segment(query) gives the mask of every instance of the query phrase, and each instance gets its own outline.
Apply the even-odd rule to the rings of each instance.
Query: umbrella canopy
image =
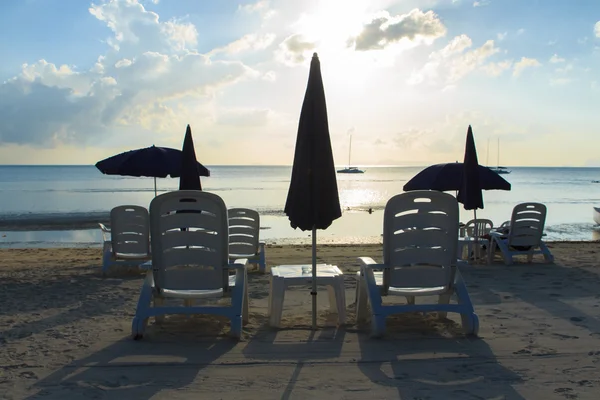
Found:
[[[427,167],[416,175],[404,185],[403,191],[420,190],[457,191],[462,190],[464,174],[464,167],[463,163],[449,163],[445,164],[438,164]],[[511,184],[495,172],[484,166],[478,165],[479,177],[479,185],[482,190],[511,190]]]
[[[199,164],[197,161],[193,141],[190,125],[187,125],[187,127],[182,151],[181,166],[181,172],[179,184],[179,190],[202,190],[200,179],[197,166]]]
[[[315,52],[311,61],[309,76],[299,122],[291,180],[284,211],[289,218],[291,226],[303,230],[312,230],[312,328],[316,330],[317,299],[316,236],[316,229],[325,229],[330,226],[333,221],[341,216],[336,176],[329,132],[326,103],[320,67],[320,62]]]
[[[168,176],[177,177],[181,176],[182,158],[182,151],[171,148],[151,146],[150,147],[124,152],[97,162],[95,166],[104,174],[111,175],[131,176],[140,177],[154,177],[154,190],[156,196],[156,177],[164,178]],[[199,163],[196,163],[198,175],[205,176],[210,176],[209,170]]]
[[[175,177],[179,177],[181,173],[182,159],[182,151],[172,148],[151,146],[151,147],[133,150],[118,154],[97,162],[95,166],[103,173],[109,175],[116,175],[142,177],[155,177],[164,178],[168,176]],[[198,174],[202,176],[210,176],[209,170],[198,162],[197,164]]]
[[[291,180],[286,203],[284,211],[289,218],[292,227],[303,230],[320,229],[325,229],[331,225],[332,221],[341,216],[335,169],[329,132],[326,103],[319,61],[316,52],[312,57],[308,82],[299,122]]]
[[[457,196],[457,200],[464,205],[465,210],[484,209],[482,192],[480,182],[479,166],[478,162],[476,149],[472,129],[469,124],[467,134],[465,152],[463,166],[463,175],[462,186],[459,191]]]

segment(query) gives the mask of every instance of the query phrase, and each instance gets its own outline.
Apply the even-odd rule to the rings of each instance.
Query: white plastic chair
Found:
[[[239,339],[242,331],[242,323],[248,321],[247,260],[243,259],[230,263],[228,248],[228,222],[226,205],[220,197],[212,193],[197,191],[175,191],[155,196],[150,205],[152,260],[153,270],[148,273],[142,288],[132,326],[133,337],[138,339],[143,336],[149,317],[158,317],[168,314],[202,314],[221,315],[231,319],[231,335]],[[231,305],[226,306],[194,305],[195,300],[210,298],[220,298],[225,296],[231,297]],[[183,306],[165,305],[164,301],[169,299],[184,300]],[[235,275],[229,276],[229,270],[235,270]]]
[[[260,272],[264,273],[266,270],[266,265],[265,242],[259,240],[260,230],[260,217],[258,212],[254,210],[245,208],[232,208],[228,210],[229,228],[229,254],[231,259],[242,258],[247,258],[249,263],[257,265]]]
[[[542,239],[547,211],[545,204],[531,202],[518,204],[514,207],[509,225],[505,228],[509,228],[508,235],[501,232],[490,232],[491,240],[488,263],[490,263],[494,260],[496,246],[500,249],[506,265],[512,265],[514,255],[527,255],[528,262],[532,261],[533,255],[538,254],[542,254],[547,262],[553,262],[554,258],[550,251]]]
[[[140,265],[150,259],[149,228],[149,219],[148,210],[144,207],[133,205],[123,205],[112,209],[110,215],[110,229],[100,222],[103,238],[103,260],[102,273],[104,276],[112,265]]]
[[[456,251],[458,239],[459,210],[457,200],[452,196],[443,192],[431,191],[411,191],[392,197],[386,205],[384,215],[383,242],[383,263],[379,264],[369,257],[360,257],[361,267],[357,292],[357,322],[365,321],[368,316],[368,304],[371,310],[372,336],[381,336],[385,332],[386,316],[406,312],[437,312],[440,318],[445,318],[447,312],[461,313],[463,330],[468,334],[477,334],[479,327],[478,317],[475,313],[464,281],[457,267]],[[382,296],[389,295],[405,296],[408,304],[382,305]],[[415,297],[439,295],[438,304],[416,304]],[[449,304],[452,294],[457,296],[458,304]]]
[[[489,241],[487,239],[483,239],[483,236],[487,235],[493,230],[493,222],[488,219],[478,219],[469,220],[462,229],[464,233],[464,238],[459,239],[458,246],[457,255],[459,259],[464,259],[464,248],[466,245],[468,257],[470,257],[473,251],[473,247],[477,242],[480,245],[489,245]],[[478,248],[475,257],[479,259],[479,250]],[[478,239],[476,243],[475,239]]]

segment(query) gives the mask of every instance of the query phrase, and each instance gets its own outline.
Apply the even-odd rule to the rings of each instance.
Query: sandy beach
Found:
[[[319,331],[310,331],[310,297],[308,287],[289,288],[280,331],[267,327],[268,276],[250,272],[251,319],[239,343],[227,337],[228,322],[206,317],[171,317],[161,326],[151,325],[143,342],[130,340],[130,326],[144,272],[113,270],[107,278],[100,276],[100,249],[13,249],[0,251],[0,398],[5,399],[266,399],[303,399],[307,398],[360,399],[596,399],[600,384],[600,255],[597,242],[549,244],[557,262],[544,265],[542,257],[508,267],[500,263],[461,268],[480,319],[480,338],[467,338],[461,333],[458,316],[449,314],[449,320],[439,321],[432,316],[406,315],[390,318],[387,335],[382,339],[369,339],[368,328],[354,325],[354,289],[358,255],[380,258],[381,246],[320,246],[318,254],[320,261],[338,265],[346,274],[348,320],[346,326],[336,328],[335,317],[327,312],[327,296],[319,296]],[[311,259],[309,246],[268,246],[268,265],[307,263]]]

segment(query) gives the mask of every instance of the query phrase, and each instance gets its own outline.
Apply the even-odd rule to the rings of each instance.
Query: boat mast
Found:
[[[349,146],[348,164],[348,168],[350,168],[351,164],[351,149],[352,139],[352,135],[350,135]]]
[[[499,164],[500,145],[499,137],[498,136],[497,143],[497,167],[499,168],[500,165]]]

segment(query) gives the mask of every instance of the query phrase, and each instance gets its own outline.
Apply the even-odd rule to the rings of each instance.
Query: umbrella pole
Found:
[[[316,235],[316,229],[313,225],[312,234],[312,289],[311,293],[312,299],[312,329],[315,330],[317,329],[316,323],[317,309],[317,272],[316,263],[317,255],[316,250],[317,246]]]
[[[480,253],[480,249],[478,245],[479,240],[479,232],[478,225],[479,224],[475,223],[475,248],[474,261],[477,263],[479,259]],[[475,222],[477,220],[476,209],[474,209],[474,218]]]
[[[157,188],[156,181],[156,177],[154,177],[154,186],[155,198],[157,195]]]

